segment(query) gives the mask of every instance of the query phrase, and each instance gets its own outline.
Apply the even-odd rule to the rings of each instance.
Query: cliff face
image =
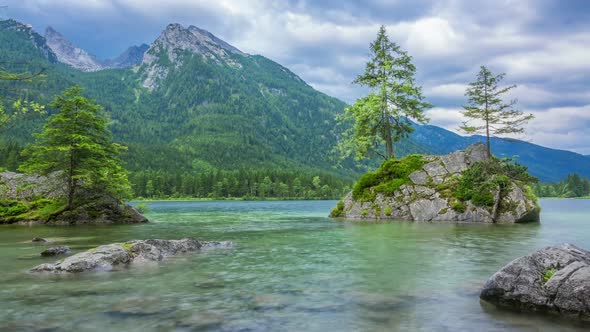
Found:
[[[332,212],[331,216],[353,219],[390,219],[414,221],[444,221],[465,222],[510,223],[530,221],[539,221],[539,209],[527,183],[531,177],[519,166],[497,160],[486,160],[486,150],[484,144],[478,143],[469,147],[464,151],[459,151],[443,156],[421,156],[413,155],[399,161],[386,161],[377,172],[365,175],[355,186],[354,190],[345,197]]]

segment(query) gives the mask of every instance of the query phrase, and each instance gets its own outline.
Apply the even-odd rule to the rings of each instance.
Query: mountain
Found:
[[[113,59],[107,60],[103,62],[103,66],[107,68],[121,68],[132,67],[142,62],[145,52],[149,49],[149,45],[145,44],[142,44],[138,46],[131,46],[119,56]]]
[[[45,33],[45,37],[47,44],[56,55],[59,61],[81,71],[90,72],[105,69],[101,61],[84,50],[74,45],[51,27],[47,27]]]
[[[161,172],[179,174],[216,170],[236,171],[246,169],[296,170],[352,176],[355,172],[350,168],[334,170],[328,156],[338,135],[333,116],[343,111],[345,103],[315,90],[288,69],[262,56],[246,54],[210,33],[200,28],[169,24],[145,52],[140,63],[133,68],[112,68],[85,66],[80,71],[72,67],[74,63],[88,63],[83,61],[65,61],[63,55],[56,57],[65,64],[54,63],[31,44],[28,36],[1,29],[0,35],[11,42],[0,44],[0,54],[9,53],[11,59],[25,60],[45,68],[47,77],[43,82],[19,83],[29,98],[47,103],[57,93],[74,84],[85,87],[87,95],[99,102],[112,118],[112,130],[116,139],[128,145],[127,165],[133,172]],[[21,145],[31,140],[30,134],[41,126],[41,119],[21,122],[5,136]],[[1,82],[0,91],[9,103],[15,90],[15,83]],[[48,36],[55,43],[58,33],[52,31]],[[85,59],[88,52],[73,51]],[[65,38],[61,38],[61,45],[67,45]],[[12,51],[18,45],[19,51]]]

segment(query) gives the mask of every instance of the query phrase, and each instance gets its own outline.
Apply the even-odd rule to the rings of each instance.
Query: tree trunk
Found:
[[[388,160],[394,158],[393,139],[392,141],[391,125],[390,118],[387,105],[387,94],[386,89],[384,86],[382,89],[382,112],[385,122],[385,129],[386,152],[386,156]]]
[[[72,210],[73,208],[73,203],[75,195],[76,186],[76,182],[74,179],[74,152],[73,149],[70,153],[70,157],[68,173],[68,187],[67,206],[67,210]]]
[[[489,97],[487,87],[488,84],[487,73],[484,78],[484,86],[485,108],[485,115],[486,131],[486,135],[487,159],[491,159],[492,154],[491,153],[490,135],[489,124],[489,114],[488,103]]]
[[[486,138],[487,154],[487,158],[490,159],[492,155],[491,152],[490,136],[489,127],[489,122],[490,121],[486,120]]]

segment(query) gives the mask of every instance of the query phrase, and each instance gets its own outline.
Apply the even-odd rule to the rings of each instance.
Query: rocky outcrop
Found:
[[[90,72],[101,70],[105,68],[99,59],[73,44],[56,31],[51,27],[47,27],[45,34],[45,37],[47,44],[56,55],[59,61],[81,71]]]
[[[58,203],[65,201],[65,188],[63,180],[55,173],[45,176],[21,174],[12,172],[2,172],[0,176],[0,224],[81,224],[98,223],[102,224],[125,223],[141,223],[149,221],[134,208],[109,195],[99,195],[87,193],[81,193],[83,203],[71,210],[65,210],[65,202],[60,210]],[[53,204],[56,212],[49,215],[35,213],[35,211]],[[15,213],[7,215],[1,213],[4,203],[15,205],[4,209],[13,209]]]
[[[109,271],[121,267],[129,266],[129,264],[150,261],[160,261],[170,256],[212,248],[227,248],[232,246],[232,242],[204,242],[191,238],[177,240],[161,240],[157,239],[141,240],[135,240],[122,243],[103,245],[87,251],[73,255],[55,263],[42,264],[31,269],[30,272],[35,273],[43,272],[58,273],[75,273],[100,270],[103,271]]]
[[[590,320],[590,252],[569,244],[558,246],[547,247],[513,261],[494,274],[485,284],[480,295],[481,299],[497,305],[521,310],[542,311],[557,313],[562,315],[579,317],[586,320]]]
[[[486,149],[483,144],[477,143],[464,150],[441,156],[422,156],[423,165],[408,175],[403,185],[392,193],[374,192],[374,199],[370,201],[365,201],[355,198],[352,192],[345,196],[337,208],[332,212],[332,216],[353,219],[391,219],[413,221],[442,221],[465,222],[503,223],[513,223],[539,220],[539,209],[534,198],[526,194],[527,187],[515,181],[510,181],[505,189],[495,188],[492,193],[495,203],[491,206],[482,206],[474,204],[471,200],[460,201],[455,198],[452,191],[465,171],[473,165],[486,159]]]

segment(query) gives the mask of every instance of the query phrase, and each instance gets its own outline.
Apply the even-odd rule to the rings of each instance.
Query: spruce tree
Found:
[[[41,133],[35,135],[36,140],[23,151],[23,155],[28,158],[20,167],[21,171],[46,175],[53,172],[58,172],[63,179],[67,189],[67,209],[72,210],[81,199],[81,195],[111,195],[119,199],[128,197],[130,193],[130,187],[127,177],[127,172],[123,169],[119,156],[124,147],[112,142],[112,135],[108,127],[108,119],[102,111],[100,106],[84,97],[80,87],[74,86],[65,91],[62,95],[56,97],[50,106],[58,112],[50,117],[45,124]]]
[[[354,153],[358,160],[364,158],[371,153],[375,153],[386,159],[395,158],[394,143],[407,136],[413,131],[412,120],[421,123],[427,123],[428,119],[423,112],[432,105],[424,101],[420,87],[416,85],[414,76],[416,69],[412,62],[412,58],[395,43],[390,41],[383,25],[379,30],[376,40],[370,44],[371,57],[363,74],[358,76],[354,83],[369,87],[371,91],[368,96],[358,99],[355,104],[347,108],[345,114],[339,118],[340,122],[354,122],[352,128],[345,132],[343,140],[338,145],[341,155],[346,156]],[[384,144],[385,152],[379,152]]]
[[[459,129],[469,134],[481,133],[486,135],[486,142],[488,159],[492,156],[491,151],[490,137],[495,135],[516,134],[524,133],[523,125],[535,117],[531,114],[526,115],[522,112],[514,109],[517,101],[504,102],[502,98],[508,92],[516,87],[516,85],[512,85],[504,87],[500,86],[502,80],[506,74],[493,75],[485,66],[481,66],[480,72],[478,73],[476,81],[469,84],[465,94],[468,98],[468,104],[464,106],[463,115],[468,118]],[[470,124],[475,120],[477,124]]]

